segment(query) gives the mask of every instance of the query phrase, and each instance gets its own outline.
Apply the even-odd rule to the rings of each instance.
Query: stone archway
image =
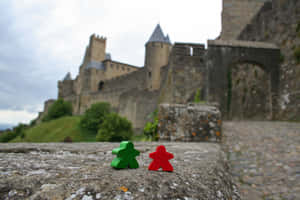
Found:
[[[237,119],[241,120],[245,119],[258,120],[271,119],[272,111],[272,101],[271,90],[270,77],[268,73],[264,71],[262,67],[256,64],[250,63],[236,63],[229,67],[227,78],[228,82],[227,97],[227,107],[228,119]]]
[[[265,114],[259,117],[265,119],[276,118],[276,115],[278,107],[279,85],[279,73],[280,53],[280,49],[273,44],[268,43],[241,41],[227,41],[216,40],[212,41],[208,41],[207,63],[207,67],[209,71],[208,92],[208,100],[220,103],[220,108],[225,118],[230,118],[234,111],[228,108],[228,99],[229,94],[228,89],[230,89],[228,84],[233,82],[229,81],[229,74],[233,75],[231,69],[236,75],[233,76],[235,83],[238,81],[237,77],[241,76],[240,78],[244,77],[243,81],[253,81],[250,86],[244,87],[245,98],[249,98],[248,105],[245,99],[243,105],[245,111],[246,106],[248,106],[245,112],[249,111],[249,113],[244,113],[243,116],[249,119],[254,118],[255,120],[256,115],[251,114],[254,110],[258,110],[259,104],[263,104],[265,110],[261,111]],[[241,98],[237,101],[243,101],[242,92],[237,92],[240,88],[236,85],[234,85],[234,89]],[[252,87],[260,86],[260,84],[268,84],[269,83],[270,87],[257,89]],[[238,63],[249,63],[248,67],[236,67]],[[257,96],[250,102],[251,98],[250,95],[252,91],[257,92]],[[268,96],[270,100],[266,100],[263,96],[264,92]],[[253,77],[256,73],[257,77]],[[260,82],[259,79],[263,79]]]

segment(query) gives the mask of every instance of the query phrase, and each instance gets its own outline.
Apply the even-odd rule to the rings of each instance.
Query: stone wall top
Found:
[[[249,41],[233,40],[208,40],[208,46],[222,46],[237,47],[254,48],[272,49],[279,49],[276,45],[272,43],[258,42]]]
[[[6,144],[0,145],[0,165],[3,169],[0,173],[0,199],[30,199],[34,200],[43,199],[99,199],[103,200],[110,199],[153,199],[157,200],[168,199],[210,199],[218,200],[227,199],[233,199],[240,200],[239,194],[228,170],[225,155],[218,144],[208,143],[149,143],[134,142],[135,149],[141,152],[137,159],[140,166],[138,169],[134,169],[115,170],[109,165],[115,156],[111,153],[113,149],[119,147],[119,143],[82,143],[66,144],[58,143],[36,144],[25,143]],[[158,145],[165,145],[168,152],[174,153],[174,159],[170,160],[174,168],[174,173],[155,172],[147,170],[152,159],[149,158],[149,153],[154,152]],[[19,163],[27,163],[23,166]]]

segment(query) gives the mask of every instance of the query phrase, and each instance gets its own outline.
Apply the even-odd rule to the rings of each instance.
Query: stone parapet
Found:
[[[218,46],[235,47],[253,48],[268,49],[275,49],[279,50],[279,48],[276,44],[272,43],[262,42],[244,41],[240,40],[208,40],[208,42],[207,42],[209,46]]]
[[[159,108],[159,129],[158,133],[161,141],[176,141],[189,142],[193,141],[198,142],[202,141],[219,142],[222,136],[221,125],[222,127],[221,113],[217,107],[211,104],[161,104]]]
[[[110,200],[116,199],[123,200],[144,200],[189,199],[222,200],[227,199],[240,200],[238,192],[227,166],[226,155],[218,144],[210,143],[166,143],[134,142],[135,149],[140,150],[140,155],[136,157],[140,167],[137,169],[114,170],[110,165],[115,156],[111,153],[113,149],[119,147],[119,143],[51,143],[39,144],[25,143],[1,144],[0,149],[0,199],[29,199],[33,200],[48,199],[63,200],[70,199],[77,200],[82,199],[89,200],[93,199]],[[168,152],[174,153],[174,158],[170,162],[174,168],[174,173],[158,171],[149,171],[148,167],[152,160],[149,157],[149,153],[153,152],[158,145],[164,145]]]

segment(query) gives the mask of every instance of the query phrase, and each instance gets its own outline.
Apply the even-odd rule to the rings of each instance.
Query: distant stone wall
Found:
[[[143,128],[146,122],[146,117],[157,108],[158,91],[154,92],[150,92],[145,90],[146,84],[145,75],[146,77],[146,72],[144,68],[135,71],[103,82],[103,86],[101,90],[97,90],[94,92],[88,90],[84,92],[77,95],[69,95],[64,97],[64,99],[71,102],[73,106],[74,114],[82,114],[93,104],[99,102],[109,102],[115,111],[116,111],[121,115],[127,117],[133,124],[135,129],[139,130]]]
[[[127,74],[113,78],[104,82],[103,89],[103,91],[118,91],[120,90],[124,92],[133,88],[135,88],[144,89],[146,86],[146,82],[145,78],[146,76],[146,72],[145,68],[142,68],[129,74]]]
[[[36,123],[40,123],[44,117],[45,117],[48,112],[49,108],[55,101],[54,99],[50,99],[46,101],[45,101],[44,105],[44,109],[43,112],[40,112],[36,120]]]
[[[107,80],[120,76],[131,73],[131,72],[139,70],[140,68],[130,65],[123,63],[118,62],[110,60],[106,60],[103,62],[105,66],[105,79]]]
[[[200,44],[180,43],[175,43],[170,58],[168,70],[163,84],[160,93],[159,103],[185,103],[193,101],[195,93],[199,90],[201,94],[202,99],[204,99],[207,78],[205,59],[205,52],[204,45]]]
[[[245,27],[258,12],[261,8],[265,2],[269,1],[271,0],[223,0],[222,22],[222,28],[221,39],[224,40],[232,39],[236,39]]]
[[[120,96],[120,102],[118,111],[120,115],[125,117],[130,120],[133,124],[136,133],[142,133],[142,131],[147,121],[150,121],[149,115],[155,111],[158,107],[158,102],[159,92],[157,91],[153,91],[141,90],[133,89],[124,93]]]
[[[111,80],[115,78],[123,76],[132,73],[132,72],[140,70],[140,68],[134,67],[130,65],[125,64],[112,61],[104,61],[105,69],[101,69],[91,68],[82,70],[76,78],[75,80],[67,80],[59,81],[58,86],[59,93],[59,97],[67,97],[73,95],[77,95],[89,93],[94,93],[99,91],[103,89],[104,84],[107,80]]]

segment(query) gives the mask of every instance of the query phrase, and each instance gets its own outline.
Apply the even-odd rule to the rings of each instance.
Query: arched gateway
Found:
[[[215,101],[220,103],[220,107],[225,116],[228,118],[235,117],[231,115],[237,115],[234,111],[235,106],[243,107],[246,113],[261,108],[263,112],[267,112],[268,118],[275,118],[276,110],[278,108],[279,86],[279,76],[280,50],[276,45],[267,43],[239,41],[232,41],[212,40],[214,41],[208,41],[207,63],[207,67],[209,74],[208,80],[207,97],[208,101]],[[260,98],[256,106],[248,106],[248,104],[256,102],[255,98]],[[234,92],[240,90],[239,95]],[[244,85],[240,87],[242,81]],[[251,97],[254,100],[251,102]],[[247,112],[247,107],[250,108]],[[247,119],[247,114],[244,113]]]

